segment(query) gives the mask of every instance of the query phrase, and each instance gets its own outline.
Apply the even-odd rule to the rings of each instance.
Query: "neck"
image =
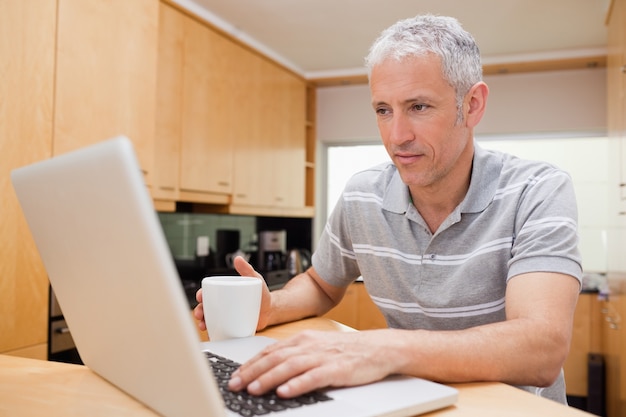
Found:
[[[471,146],[465,150],[452,172],[440,181],[427,187],[409,187],[413,203],[416,208],[429,227],[430,231],[434,233],[444,221],[464,199],[470,186],[473,156],[473,147]]]

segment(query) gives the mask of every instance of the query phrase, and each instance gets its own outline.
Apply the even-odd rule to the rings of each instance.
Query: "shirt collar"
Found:
[[[477,213],[485,210],[493,200],[498,186],[499,179],[503,165],[503,161],[501,155],[492,151],[486,150],[478,145],[476,141],[474,143],[474,155],[472,167],[472,173],[469,190],[460,205],[461,212],[470,213]]]
[[[397,169],[393,166],[394,172],[390,182],[388,184],[384,194],[382,208],[385,210],[395,213],[402,214],[406,213],[412,203],[411,196],[407,185],[403,182]]]
[[[498,181],[503,164],[501,157],[495,157],[494,153],[483,148],[474,141],[474,153],[470,186],[466,195],[459,207],[461,212],[472,213],[480,212],[486,209],[493,199],[498,185]],[[394,213],[403,214],[407,212],[412,202],[408,187],[403,182],[397,169],[394,168],[394,172],[385,192],[382,205],[383,209]]]

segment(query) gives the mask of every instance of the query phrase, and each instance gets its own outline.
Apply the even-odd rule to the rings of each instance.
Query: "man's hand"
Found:
[[[257,330],[260,330],[266,327],[268,323],[271,303],[269,288],[264,283],[262,294],[261,308]],[[234,267],[241,276],[252,276],[260,278],[264,281],[262,276],[241,256],[237,256],[234,260]],[[202,290],[200,288],[196,294],[196,299],[199,303],[195,308],[193,313],[195,318],[199,321],[198,326],[201,330],[206,330],[206,324],[204,318]]]
[[[285,398],[294,397],[319,388],[328,387],[354,386],[379,380],[390,374],[399,372],[401,366],[388,356],[391,343],[389,335],[384,335],[383,332],[394,332],[394,330],[374,330],[370,331],[344,333],[336,332],[305,331],[289,339],[270,345],[252,359],[243,365],[233,374],[229,387],[232,391],[248,390],[251,394],[258,395],[265,393],[275,388],[278,395]]]

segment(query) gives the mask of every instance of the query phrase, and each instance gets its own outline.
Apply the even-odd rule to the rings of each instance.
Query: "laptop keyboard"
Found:
[[[229,390],[228,385],[231,375],[240,365],[240,364],[210,352],[204,352],[208,359],[212,369],[224,401],[227,408],[245,417],[250,416],[265,415],[271,413],[312,404],[323,401],[333,400],[332,398],[320,392],[315,391],[301,396],[289,399],[284,399],[279,397],[274,393],[270,393],[260,396],[255,396],[250,394],[245,391],[235,392]]]

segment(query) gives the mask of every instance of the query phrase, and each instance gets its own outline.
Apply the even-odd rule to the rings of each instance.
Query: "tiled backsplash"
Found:
[[[240,248],[247,251],[250,242],[256,234],[256,217],[252,216],[223,215],[215,214],[172,213],[158,213],[164,232],[173,255],[177,259],[193,259],[195,256],[197,237],[202,236],[209,236],[211,252],[216,250],[216,233],[217,229],[240,230]]]

